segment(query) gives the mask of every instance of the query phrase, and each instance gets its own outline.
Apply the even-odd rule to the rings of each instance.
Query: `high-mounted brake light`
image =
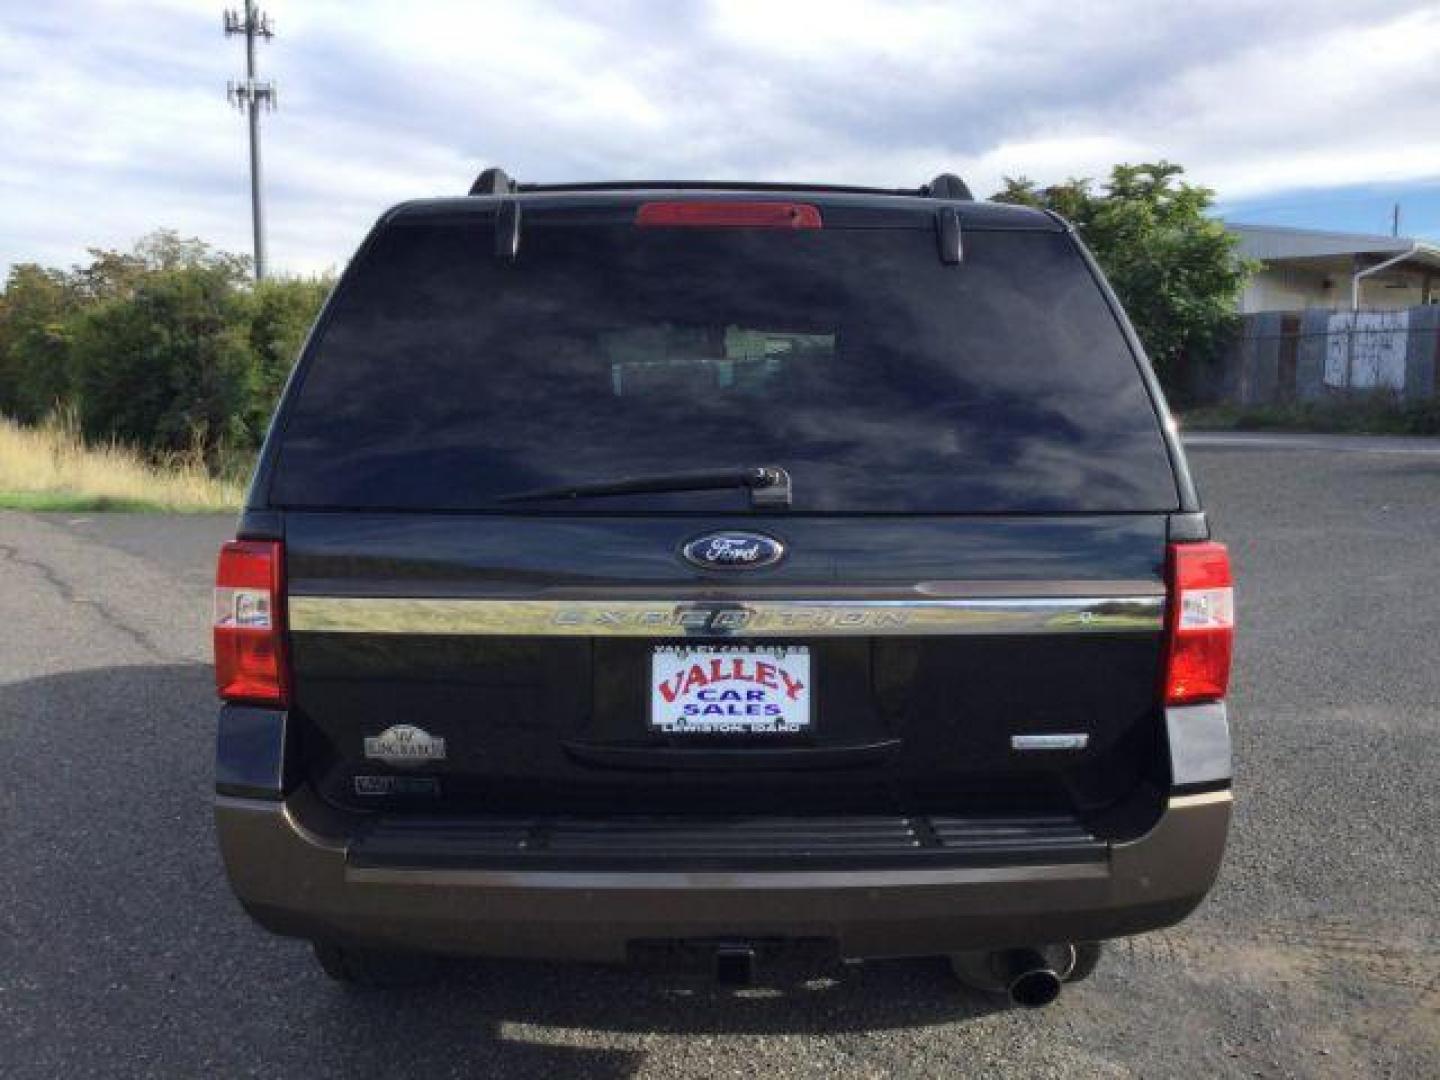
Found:
[[[215,589],[214,648],[217,692],[223,700],[280,705],[288,704],[288,677],[283,642],[283,546],[277,541],[233,541],[221,546]]]
[[[637,227],[759,228],[786,229],[821,229],[823,225],[819,209],[811,204],[765,201],[677,201],[644,203],[638,209],[635,220]]]
[[[1222,543],[1209,542],[1172,544],[1169,548],[1169,586],[1168,641],[1164,688],[1166,704],[1182,704],[1219,700],[1227,693],[1231,666],[1234,630],[1233,582],[1228,551]]]

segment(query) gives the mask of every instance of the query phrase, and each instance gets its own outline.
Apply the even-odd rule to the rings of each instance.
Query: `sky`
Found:
[[[309,274],[341,266],[383,209],[405,198],[463,193],[481,167],[497,163],[522,180],[756,179],[917,186],[943,170],[960,173],[982,197],[1011,175],[1047,182],[1105,175],[1113,163],[1169,159],[1216,192],[1217,212],[1234,221],[1387,233],[1398,201],[1402,234],[1440,239],[1440,2],[1384,1],[1031,2],[823,0],[494,2],[270,0],[275,39],[259,45],[260,75],[277,83],[279,109],[262,120],[271,266],[279,272]],[[243,45],[221,34],[221,4],[203,0],[5,0],[0,31],[0,267],[28,261],[68,266],[93,246],[123,248],[160,226],[242,253],[250,250],[246,123],[226,102],[225,81],[243,74]]]

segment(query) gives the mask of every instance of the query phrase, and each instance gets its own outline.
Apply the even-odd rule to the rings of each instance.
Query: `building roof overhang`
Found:
[[[1379,263],[1399,256],[1426,266],[1440,268],[1440,244],[1404,237],[1226,223],[1226,228],[1238,237],[1237,253],[1244,257],[1269,264],[1280,263],[1299,266],[1307,263],[1316,266],[1323,262],[1330,268],[1335,267],[1337,259]]]

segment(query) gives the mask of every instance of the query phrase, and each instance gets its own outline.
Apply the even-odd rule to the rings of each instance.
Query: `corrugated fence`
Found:
[[[1437,369],[1440,365],[1440,306],[1433,305],[1394,311],[1334,311],[1268,312],[1243,316],[1243,330],[1224,360],[1193,390],[1197,399],[1253,405],[1328,400],[1387,392],[1406,402],[1437,397]]]

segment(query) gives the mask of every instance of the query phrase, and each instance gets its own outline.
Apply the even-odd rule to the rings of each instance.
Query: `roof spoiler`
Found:
[[[819,191],[921,197],[952,201],[973,201],[973,195],[964,181],[954,174],[943,173],[918,189],[882,189],[819,185],[740,183],[662,182],[616,182],[551,185],[519,185],[502,168],[490,167],[480,173],[468,191],[471,196],[503,197],[522,192],[611,191],[669,189],[723,189],[778,192]],[[496,221],[495,250],[497,258],[511,262],[517,258],[520,245],[521,206],[515,199],[506,198],[501,202]],[[953,207],[942,207],[937,210],[935,224],[938,255],[942,263],[955,265],[963,262],[963,240],[959,215]]]
[[[498,196],[530,192],[587,192],[638,190],[726,190],[792,192],[805,191],[919,197],[956,201],[974,201],[971,191],[961,178],[951,173],[941,173],[928,183],[916,188],[879,188],[841,185],[787,183],[664,181],[586,182],[562,184],[519,184],[501,168],[492,167],[482,170],[467,193],[472,196]]]

